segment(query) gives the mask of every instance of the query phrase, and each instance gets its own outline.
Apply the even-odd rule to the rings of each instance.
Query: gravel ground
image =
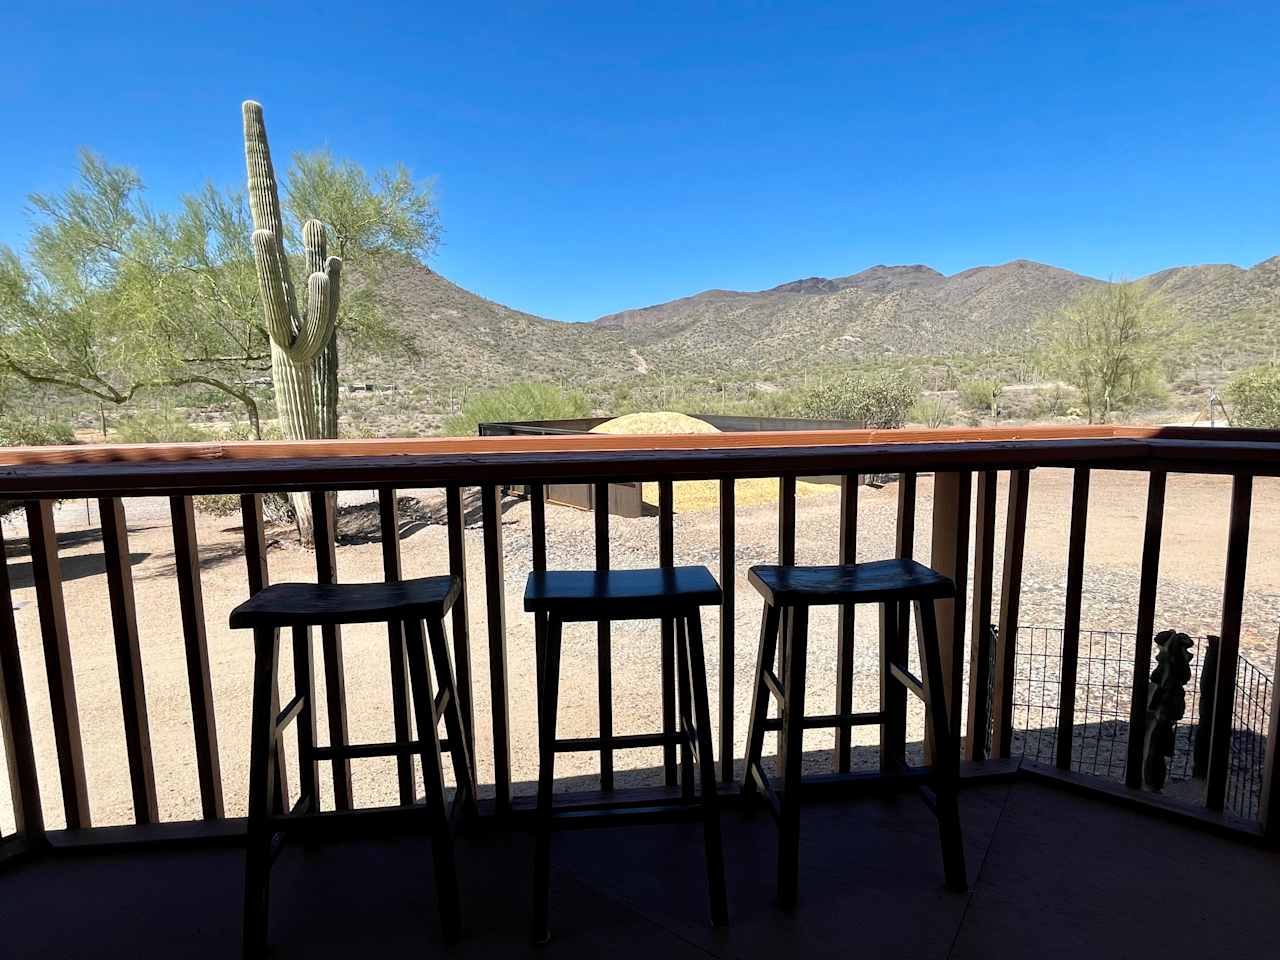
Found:
[[[141,641],[161,815],[166,820],[199,817],[199,801],[166,501],[141,498],[127,502]],[[57,508],[69,626],[94,823],[130,823],[132,814],[96,512],[75,501]],[[247,591],[237,518],[199,518],[205,607],[227,814],[244,812],[251,653],[249,639],[226,628],[228,613]],[[1176,627],[1194,635],[1218,630],[1230,481],[1211,477],[1172,477],[1169,482],[1157,628]],[[1093,478],[1082,624],[1087,628],[1133,631],[1146,490],[1144,475],[1097,471]],[[530,792],[537,773],[531,622],[520,607],[530,557],[528,505],[511,501],[503,518],[513,777],[518,792]],[[1071,479],[1067,471],[1043,470],[1033,473],[1024,578],[1023,625],[1061,626]],[[1273,674],[1280,603],[1280,483],[1259,479],[1255,494],[1242,652],[1262,669]],[[24,529],[19,519],[4,526],[47,821],[54,827],[63,823],[46,683]],[[761,604],[745,579],[747,566],[776,556],[776,508],[757,504],[738,510],[735,755],[741,757],[746,733],[747,681],[754,664]],[[617,733],[637,732],[658,726],[658,626],[644,623],[614,625],[614,712]],[[352,741],[391,738],[385,629],[372,626],[346,630],[344,652]],[[479,523],[466,531],[479,764],[482,783],[493,782],[489,670]],[[596,644],[592,625],[566,627],[559,732],[565,737],[596,733]],[[446,530],[437,520],[438,494],[412,491],[426,509],[406,521],[401,547],[407,577],[445,571]],[[800,562],[833,562],[837,545],[835,490],[798,499],[797,554]],[[548,553],[552,568],[592,565],[592,515],[552,505],[548,509]],[[896,487],[862,488],[857,551],[863,560],[892,555]],[[811,620],[809,700],[814,712],[834,707],[835,611],[818,609]],[[676,554],[679,563],[703,563],[720,574],[715,510],[684,512],[676,517]],[[611,519],[611,561],[617,567],[649,565],[656,560],[657,519]],[[858,614],[855,702],[873,708],[879,696],[875,610],[864,607]],[[351,581],[380,579],[380,544],[358,535],[338,547],[338,574]],[[357,803],[396,802],[392,762],[366,759],[353,764]],[[279,531],[269,555],[273,581],[312,579],[314,560]],[[660,763],[660,750],[641,750],[617,755],[618,783],[649,780]],[[713,704],[719,692],[718,610],[707,610],[703,621]],[[920,478],[917,557],[928,557],[932,481]],[[593,754],[558,757],[558,775],[590,775],[599,769]],[[832,734],[813,730],[805,738],[815,764],[825,764]],[[874,758],[875,728],[855,730],[860,759]],[[14,828],[7,790],[0,793],[0,829]],[[359,514],[368,497],[343,494],[344,515]],[[920,738],[921,712],[913,704],[909,739]],[[1002,537],[1005,487],[1001,482],[997,545]],[[285,656],[283,689],[293,684]]]

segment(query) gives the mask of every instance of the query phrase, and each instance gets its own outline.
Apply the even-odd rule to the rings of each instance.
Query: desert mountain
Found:
[[[889,355],[937,355],[1023,349],[1030,326],[1102,281],[1032,261],[1018,260],[996,266],[978,267],[947,276],[925,265],[878,266],[837,278],[811,277],[752,292],[713,289],[665,303],[607,315],[590,323],[570,324],[532,315],[483,299],[413,261],[388,270],[379,284],[403,332],[417,346],[418,358],[379,355],[352,358],[363,375],[379,379],[402,378],[410,370],[418,381],[435,388],[444,383],[497,384],[523,378],[603,384],[645,373],[712,373],[726,368],[742,371],[832,364],[844,356]],[[1145,278],[1179,314],[1201,329],[1230,331],[1240,322],[1249,327],[1231,362],[1262,351],[1280,302],[1280,256],[1246,269],[1230,265],[1179,266]]]

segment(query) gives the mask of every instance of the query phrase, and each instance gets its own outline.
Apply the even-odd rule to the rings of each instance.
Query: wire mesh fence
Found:
[[[1071,770],[1122,782],[1126,775],[1135,634],[1114,631],[1080,631]],[[1019,630],[1013,693],[1012,755],[1042,763],[1054,764],[1060,699],[1063,631],[1059,628],[1025,627]],[[1249,819],[1258,819],[1272,681],[1270,676],[1242,656],[1238,663],[1226,804],[1231,813]],[[1175,728],[1173,756],[1169,759],[1166,795],[1200,803],[1207,747],[1207,725],[1203,723],[1201,685],[1210,644],[1208,637],[1193,638],[1190,682],[1186,686],[1186,712]]]

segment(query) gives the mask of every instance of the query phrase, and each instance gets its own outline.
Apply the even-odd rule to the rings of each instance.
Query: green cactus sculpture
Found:
[[[242,105],[249,200],[254,229],[252,241],[266,326],[271,343],[272,377],[282,433],[290,440],[336,439],[337,348],[335,330],[340,298],[341,259],[327,256],[327,238],[324,224],[311,219],[302,226],[307,282],[305,309],[299,310],[283,241],[284,230],[277,183],[271,160],[261,105],[249,100]],[[313,528],[310,500],[304,493],[291,497],[301,540],[311,543]]]
[[[244,138],[250,206],[254,227],[252,239],[267,330],[271,339],[272,371],[282,431],[287,438],[296,440],[332,438],[337,426],[320,413],[316,364],[332,344],[339,305],[341,259],[326,256],[327,237],[323,223],[309,219],[302,228],[307,274],[306,307],[299,311],[283,241],[283,223],[276,179],[270,155],[261,105],[251,100],[243,103]]]
[[[1152,790],[1161,790],[1165,784],[1168,773],[1168,759],[1174,755],[1176,725],[1185,714],[1186,704],[1185,688],[1191,677],[1190,665],[1193,642],[1187,634],[1166,629],[1154,637],[1154,643],[1157,648],[1157,666],[1150,676],[1143,782]]]

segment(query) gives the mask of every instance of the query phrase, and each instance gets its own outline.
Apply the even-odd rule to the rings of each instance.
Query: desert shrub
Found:
[[[15,416],[6,412],[0,420],[0,446],[36,446],[70,444],[76,442],[70,426],[62,422],[25,416]],[[0,516],[4,516],[22,506],[22,501],[0,500]]]
[[[442,433],[452,436],[476,435],[479,423],[580,418],[588,416],[592,411],[586,395],[577,390],[565,390],[555,385],[527,382],[487,391],[468,399],[460,412],[446,419],[442,427]]]
[[[797,412],[801,416],[830,419],[845,419],[864,423],[866,427],[880,429],[899,428],[906,422],[907,414],[920,395],[920,386],[916,379],[904,371],[888,371],[867,375],[852,375],[825,383],[801,398]]]
[[[958,391],[960,402],[966,409],[976,412],[988,413],[993,417],[998,414],[998,400],[1003,391],[1003,386],[997,379],[981,378],[964,381],[959,384]]]
[[[1044,389],[1037,392],[1032,407],[1031,414],[1034,419],[1043,419],[1066,416],[1071,403],[1071,396],[1067,389],[1060,383],[1055,383]]]
[[[945,399],[937,396],[923,397],[913,405],[908,414],[910,422],[919,423],[933,429],[948,425],[951,419],[951,409]]]
[[[70,444],[76,441],[71,427],[63,422],[32,417],[6,415],[0,419],[0,446],[36,446]]]
[[[210,431],[194,425],[173,409],[162,409],[151,411],[138,411],[120,421],[114,428],[113,442],[124,443],[159,443],[200,442],[218,439],[217,435]]]
[[[1231,405],[1232,423],[1237,426],[1268,428],[1280,427],[1280,366],[1266,365],[1247,370],[1237,375],[1227,386],[1226,393]]]

